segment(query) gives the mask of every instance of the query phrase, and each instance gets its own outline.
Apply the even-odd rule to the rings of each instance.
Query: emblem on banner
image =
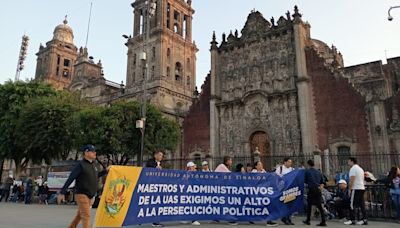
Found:
[[[121,210],[126,200],[126,190],[129,186],[130,185],[130,181],[124,177],[123,178],[119,178],[112,181],[108,187],[108,190],[106,194],[105,201],[105,207],[107,214],[111,217],[113,217],[117,215]]]
[[[282,202],[285,203],[285,204],[293,201],[299,196],[301,196],[301,189],[300,191],[299,187],[295,187],[284,191],[283,192],[282,196],[280,197],[280,201],[284,201]]]

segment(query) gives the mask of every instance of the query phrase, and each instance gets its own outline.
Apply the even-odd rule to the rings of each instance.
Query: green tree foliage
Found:
[[[1,160],[6,159],[13,159],[16,165],[17,174],[28,165],[29,158],[25,156],[25,149],[19,142],[19,133],[17,129],[19,119],[22,108],[31,98],[53,96],[57,93],[48,85],[36,82],[14,82],[8,81],[0,86],[0,156]]]
[[[24,156],[28,158],[34,163],[40,164],[43,160],[49,165],[53,159],[58,159],[65,160],[73,148],[73,144],[68,124],[70,123],[69,118],[82,107],[91,107],[87,103],[81,100],[77,94],[75,94],[64,92],[59,92],[56,96],[46,97],[38,97],[30,101],[23,106],[17,126],[19,142],[21,148],[25,148]]]
[[[72,127],[70,131],[73,132],[75,145],[77,146],[89,143],[96,145],[98,156],[106,158],[106,164],[103,163],[104,166],[112,164],[126,165],[130,159],[136,158],[140,151],[141,133],[136,127],[136,120],[140,118],[140,104],[136,102],[130,102],[120,101],[108,107],[98,107],[83,110],[73,115],[70,126]],[[148,106],[147,119],[145,138],[145,154],[150,154],[156,149],[174,150],[178,144],[179,134],[179,127],[175,122],[168,120],[153,106]]]

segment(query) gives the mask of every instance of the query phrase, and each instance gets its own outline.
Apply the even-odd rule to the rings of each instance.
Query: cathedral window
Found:
[[[153,60],[155,60],[156,54],[156,49],[154,46],[152,49],[152,56]]]
[[[350,147],[346,146],[340,146],[337,148],[338,152],[338,157],[339,169],[337,170],[345,171],[347,168],[347,163],[348,159],[351,155],[350,151]]]
[[[170,28],[170,9],[171,11],[170,3],[168,3],[167,6],[167,25],[166,25],[169,30]]]
[[[187,76],[187,80],[186,81],[187,87],[190,87],[191,81],[190,76]]]
[[[58,54],[57,59],[57,65],[60,65],[61,58]]]
[[[183,24],[183,30],[182,35],[183,33],[183,38],[185,39],[187,35],[187,17],[188,16],[184,15]]]
[[[180,34],[180,31],[178,23],[175,23],[174,26],[174,33]]]
[[[139,34],[142,35],[144,31],[144,17],[143,10],[141,10],[140,13],[140,30]]]
[[[180,16],[180,13],[176,11],[174,11],[174,20],[178,21]]]
[[[64,59],[64,67],[69,67],[70,65],[70,60],[68,59]]]
[[[182,80],[182,64],[179,62],[177,62],[175,66],[175,79],[177,82],[181,82]]]
[[[134,54],[133,63],[133,65],[136,65],[137,58],[137,54]]]
[[[152,66],[151,73],[151,78],[154,78],[155,72],[155,66]]]
[[[56,76],[60,75],[59,74],[59,67],[57,67],[56,70]]]
[[[171,53],[171,51],[169,47],[167,50],[167,57],[169,60]]]
[[[167,77],[170,77],[170,67],[167,67]]]
[[[63,74],[64,77],[69,77],[69,71],[66,69],[64,69]]]

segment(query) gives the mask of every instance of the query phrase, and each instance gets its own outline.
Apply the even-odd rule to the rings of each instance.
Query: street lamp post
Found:
[[[155,14],[156,10],[156,0],[146,1],[147,10],[146,19],[146,34],[144,45],[144,51],[141,53],[140,58],[142,60],[144,69],[143,92],[143,96],[141,112],[141,119],[136,121],[136,128],[139,128],[141,132],[141,145],[140,152],[138,160],[138,165],[143,167],[143,163],[144,145],[146,120],[147,104],[147,81],[149,76],[148,63],[148,53],[149,45],[148,45],[150,37],[151,19]]]
[[[388,20],[391,21],[393,20],[393,18],[390,13],[392,9],[400,8],[400,6],[392,6],[394,7],[390,7],[388,11]]]

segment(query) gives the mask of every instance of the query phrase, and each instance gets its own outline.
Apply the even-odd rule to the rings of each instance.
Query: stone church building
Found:
[[[185,119],[185,133],[184,150],[188,159],[210,159],[230,155],[237,158],[238,162],[250,162],[260,158],[268,170],[273,168],[283,157],[310,158],[317,154],[322,155],[321,166],[327,174],[348,170],[347,161],[349,156],[360,157],[365,169],[383,173],[390,169],[390,165],[398,165],[400,144],[399,131],[399,118],[400,98],[399,91],[400,58],[388,59],[385,65],[380,61],[349,67],[343,67],[343,57],[334,46],[330,47],[322,41],[312,38],[310,24],[303,19],[296,6],[293,13],[288,12],[277,20],[273,18],[266,20],[260,12],[254,11],[250,13],[240,35],[237,30],[228,35],[222,34],[222,39],[219,44],[214,33],[211,43],[211,71],[204,84],[202,93]],[[196,126],[191,125],[196,119]]]
[[[196,54],[198,50],[192,36],[194,11],[190,0],[157,0],[155,15],[148,20],[146,0],[137,0],[132,3],[134,23],[132,36],[127,37],[127,66],[126,85],[105,80],[101,61],[96,62],[89,56],[87,48],[77,48],[73,41],[73,31],[66,20],[55,28],[53,39],[44,46],[40,45],[37,61],[36,79],[48,82],[58,89],[67,89],[80,92],[85,97],[100,105],[105,105],[119,99],[142,101],[146,99],[157,106],[169,118],[178,121],[182,128],[182,145],[168,158],[199,161],[206,159],[215,163],[225,155],[232,155],[241,162],[251,162],[261,158],[267,169],[271,169],[277,161],[273,159],[287,156],[308,158],[319,152],[322,156],[322,167],[330,173],[345,169],[348,156],[352,155],[365,157],[364,166],[371,170],[386,171],[392,162],[399,162],[400,136],[400,98],[398,94],[400,79],[400,58],[388,59],[386,65],[379,61],[344,68],[343,58],[338,50],[312,37],[310,24],[304,21],[297,7],[276,20],[272,18],[267,21],[259,11],[251,11],[242,30],[223,34],[220,41],[213,35],[210,48],[211,68],[199,94],[195,86],[196,78]],[[386,157],[381,160],[374,160],[375,156]],[[146,55],[146,61],[142,60],[144,51]]]

